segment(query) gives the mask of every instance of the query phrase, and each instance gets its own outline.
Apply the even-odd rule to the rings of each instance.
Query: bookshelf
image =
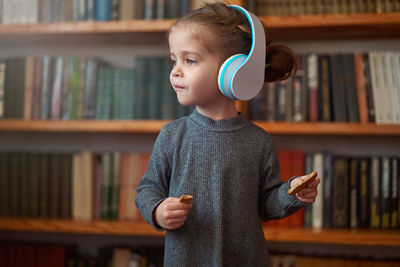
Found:
[[[44,219],[0,218],[0,230],[11,231],[61,233],[84,234],[100,234],[123,235],[129,235],[155,237],[163,237],[166,233],[156,231],[149,224],[142,222],[123,222],[89,221],[91,222]],[[387,246],[400,246],[400,230],[383,230],[359,229],[355,230],[345,229],[328,229],[318,230],[298,228],[288,228],[264,227],[264,234],[267,241],[280,242],[292,242],[313,243],[346,245],[364,245]]]
[[[176,20],[142,20],[99,22],[73,22],[27,25],[0,25],[0,48],[12,46],[24,47],[28,44],[38,46],[42,45],[51,46],[74,44],[79,45],[96,45],[100,42],[109,45],[127,45],[148,44],[165,40],[165,34],[168,29]],[[279,16],[260,17],[269,27],[273,39],[278,41],[321,40],[342,39],[351,41],[358,39],[400,39],[400,13],[391,13],[387,14],[315,15],[283,17]],[[32,121],[4,119],[0,121],[0,133],[4,134],[17,132],[32,133],[104,133],[157,134],[168,121],[157,120],[113,121]],[[129,235],[153,237],[161,237],[165,234],[156,231],[147,224],[132,222],[100,221],[87,222],[81,221],[68,221],[45,219],[0,218],[0,231],[37,232],[84,234],[96,234]],[[400,247],[400,230],[350,229],[326,229],[316,230],[297,228],[264,228],[265,237],[268,241],[285,242],[298,242],[324,244],[390,246]],[[257,125],[274,135],[305,136],[346,136],[384,138],[389,136],[396,138],[400,137],[400,125],[386,125],[355,123],[276,123],[256,121]]]

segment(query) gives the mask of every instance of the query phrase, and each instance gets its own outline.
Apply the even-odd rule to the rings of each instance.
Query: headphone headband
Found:
[[[248,55],[240,54],[233,55],[223,63],[219,72],[218,83],[221,92],[228,97],[234,100],[248,100],[255,97],[259,92],[261,90],[264,83],[265,67],[265,60],[266,48],[264,27],[256,15],[237,5],[229,5],[229,6],[243,13],[249,21],[252,39],[252,43],[250,51]]]

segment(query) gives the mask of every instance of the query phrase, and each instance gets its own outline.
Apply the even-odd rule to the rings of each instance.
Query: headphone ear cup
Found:
[[[232,87],[233,79],[234,76],[236,72],[242,64],[243,64],[247,57],[247,55],[243,54],[235,54],[227,59],[221,66],[219,71],[218,78],[218,86],[222,94],[233,100],[238,100],[238,98],[236,97]]]

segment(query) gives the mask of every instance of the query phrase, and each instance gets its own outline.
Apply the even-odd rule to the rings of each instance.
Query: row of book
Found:
[[[400,52],[369,52],[364,54],[359,53],[351,54],[318,54],[296,55],[298,70],[295,76],[284,81],[266,83],[259,95],[250,102],[250,117],[255,120],[280,121],[301,122],[305,121],[342,122],[360,122],[364,123],[371,122],[381,124],[400,124]]]
[[[349,157],[338,155],[334,155],[328,151],[312,153],[306,153],[300,150],[278,150],[282,179],[287,180],[294,176],[299,176],[303,173],[311,173],[314,169],[318,172],[321,182],[318,188],[318,195],[314,204],[307,207],[284,219],[278,220],[272,220],[266,223],[267,226],[290,227],[308,227],[317,229],[330,227],[337,228],[343,227],[350,228],[373,228],[394,229],[399,227],[399,189],[400,175],[399,168],[400,156],[393,156]]]
[[[0,243],[0,266],[15,267],[28,267],[32,266],[49,267],[121,267],[129,266],[136,267],[153,267],[162,266],[163,256],[163,249],[157,247],[151,248],[132,248],[128,246],[110,246],[100,247],[97,255],[92,255],[82,254],[78,249],[77,245],[71,244],[54,244],[50,243],[44,244],[10,242],[8,243]]]
[[[134,204],[137,186],[146,169],[150,154],[111,152],[97,153],[86,151],[72,154],[58,154],[15,152],[0,152],[0,187],[1,193],[0,216],[25,217],[62,218],[80,220],[115,220],[126,221],[143,220]],[[282,178],[285,182],[294,176],[300,176],[313,170],[317,170],[321,179],[318,196],[315,203],[282,220],[272,220],[266,223],[269,226],[290,226],[319,228],[326,227],[344,227],[399,228],[399,157],[377,156],[359,158],[334,155],[328,152],[308,153],[298,150],[278,150]]]
[[[288,16],[297,15],[320,14],[343,14],[366,13],[385,13],[400,12],[400,1],[396,0],[392,1],[386,0],[348,0],[344,1],[338,0],[257,0],[257,15],[275,15]]]
[[[142,219],[134,203],[136,188],[145,171],[149,157],[148,153],[132,153],[110,152],[95,153],[87,151],[83,152],[65,154],[43,153],[13,152],[0,152],[0,188],[1,192],[0,215],[7,217],[23,217],[56,218],[80,220],[109,220],[132,221]]]
[[[187,13],[190,8],[190,0],[170,0],[166,1],[162,0],[0,0],[0,23],[5,24],[24,24],[47,23],[75,21],[110,21],[140,19],[160,19],[177,18]]]
[[[194,108],[180,105],[169,81],[170,61],[167,57],[136,57],[133,68],[114,67],[99,59],[63,56],[49,56],[37,57],[29,56],[24,57],[0,59],[0,118],[9,118],[31,120],[66,120],[89,119],[107,120],[114,119],[174,119],[190,114]]]
[[[307,267],[334,266],[339,267],[343,266],[362,267],[399,267],[400,265],[397,261],[382,260],[360,259],[353,259],[337,257],[320,257],[296,255],[272,254],[270,257],[270,262],[269,266],[274,267]]]

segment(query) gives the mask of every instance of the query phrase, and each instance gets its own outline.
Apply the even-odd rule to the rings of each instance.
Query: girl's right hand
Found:
[[[186,203],[181,203],[178,198],[173,197],[169,197],[158,205],[154,213],[154,219],[156,224],[165,229],[170,230],[174,230],[182,226],[187,218],[187,214],[193,205]]]

